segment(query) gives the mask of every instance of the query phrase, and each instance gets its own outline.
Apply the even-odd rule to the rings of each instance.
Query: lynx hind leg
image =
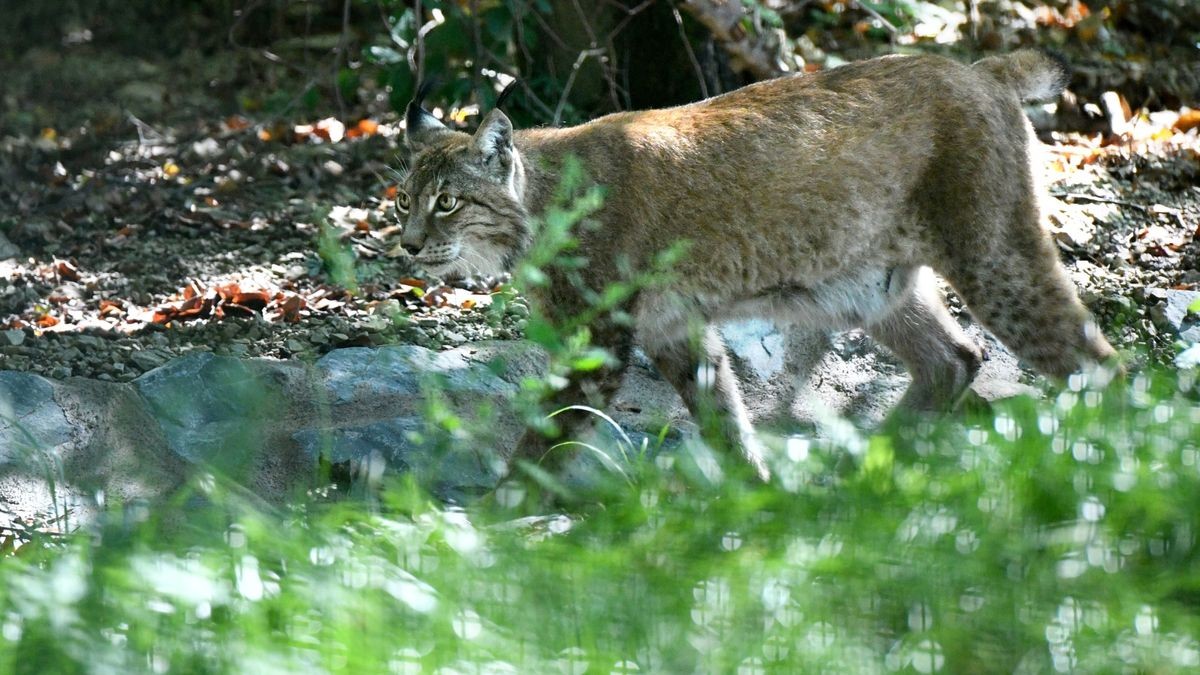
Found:
[[[973,316],[1018,356],[1046,376],[1061,380],[1089,365],[1113,361],[1116,354],[1079,298],[1058,257],[1058,253],[1049,236],[1038,224],[1035,208],[1031,206],[1011,227],[994,229],[971,246],[961,246],[949,252],[941,272],[964,299]],[[989,232],[976,226],[975,231]]]
[[[660,373],[678,392],[695,420],[706,434],[711,433],[732,447],[740,448],[748,462],[763,481],[768,480],[770,473],[766,466],[761,447],[755,437],[725,345],[715,327],[707,326],[697,345],[685,335],[675,340],[643,340],[643,348]]]
[[[885,316],[865,327],[868,334],[889,349],[904,362],[913,380],[900,403],[901,410],[942,411],[953,407],[973,380],[982,363],[982,349],[968,338],[946,308],[932,272],[928,267],[906,271],[911,280]]]

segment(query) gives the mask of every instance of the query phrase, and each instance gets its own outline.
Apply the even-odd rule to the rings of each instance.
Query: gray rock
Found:
[[[2,332],[6,343],[11,346],[19,346],[25,342],[26,336],[25,332],[20,329],[9,329]]]
[[[1182,369],[1187,369],[1200,367],[1200,344],[1194,344],[1176,356],[1175,361],[1176,366]]]
[[[0,232],[0,261],[11,259],[20,256],[20,250],[7,238],[3,232]]]
[[[142,349],[131,352],[128,357],[131,362],[141,370],[146,371],[156,368],[164,364],[167,360],[167,355],[155,349]]]
[[[71,440],[71,427],[61,408],[54,398],[54,389],[51,382],[37,375],[13,371],[0,371],[0,466],[25,465],[30,459],[52,451]]]
[[[157,422],[170,449],[188,462],[201,463],[237,477],[255,464],[258,455],[269,449],[272,432],[296,416],[296,408],[305,408],[306,398],[289,396],[303,391],[287,391],[284,385],[289,381],[288,375],[297,375],[303,380],[303,373],[287,373],[304,367],[263,360],[246,361],[205,352],[192,352],[138,378],[133,382],[139,394],[146,400],[150,413]]]
[[[70,450],[63,453],[64,473],[73,489],[92,496],[102,490],[108,499],[118,499],[123,502],[153,499],[171,492],[185,480],[188,474],[186,464],[167,449],[166,440],[144,401],[129,383],[106,383],[80,378],[55,384],[56,399],[71,424],[72,440]]]
[[[502,474],[508,454],[524,428],[509,404],[517,393],[519,380],[538,370],[545,357],[525,343],[482,343],[441,353],[410,345],[378,348],[354,348],[332,351],[317,362],[318,390],[324,392],[326,408],[291,436],[306,455],[314,459],[322,454],[334,462],[380,462],[389,471],[411,471],[443,497],[458,498],[491,488]]]
[[[545,373],[547,355],[529,342],[499,341],[470,344],[440,353],[412,345],[334,350],[313,364],[262,359],[241,359],[195,351],[146,373],[129,385],[77,379],[57,383],[26,373],[0,372],[0,469],[15,467],[24,450],[35,449],[52,460],[60,475],[32,479],[29,472],[0,471],[0,504],[54,505],[54,484],[83,511],[94,507],[96,494],[105,493],[124,500],[149,499],[171,492],[195,467],[232,477],[264,500],[277,503],[315,484],[320,458],[349,465],[358,475],[378,476],[384,472],[411,472],[442,498],[463,499],[490,489],[502,473],[524,425],[513,407],[525,379]],[[724,327],[754,420],[770,433],[776,426],[790,434],[832,411],[872,424],[882,420],[909,380],[897,360],[860,333],[842,335],[832,342],[826,334],[779,330],[767,324],[752,322]],[[638,351],[609,412],[634,439],[632,452],[656,448],[664,428],[672,444],[694,427],[681,400]],[[991,354],[974,389],[988,399],[1024,393],[1015,359],[994,342],[988,342]],[[596,431],[602,447],[614,447],[615,430],[600,422]],[[989,341],[979,330],[972,329],[975,340]]]
[[[80,378],[58,383],[25,373],[2,371],[0,375],[0,526],[13,517],[42,523],[51,530],[68,531],[95,516],[101,503],[114,499],[124,503],[154,499],[172,491],[186,476],[183,465],[166,450],[142,402],[130,386],[104,383]]]
[[[54,389],[51,382],[36,375],[12,371],[0,371],[0,527],[13,527],[17,521],[26,523],[35,522],[49,530],[70,528],[76,513],[83,509],[73,503],[65,486],[62,452],[71,439],[71,426],[54,398]]]
[[[720,330],[729,349],[748,366],[750,371],[761,379],[767,380],[785,369],[785,346],[786,340],[783,333],[774,325],[768,322],[759,320],[752,320],[723,325]]]
[[[1166,321],[1175,332],[1181,334],[1200,324],[1200,317],[1193,313],[1189,313],[1189,307],[1200,299],[1200,291],[1191,291],[1168,289],[1165,292],[1165,309],[1164,316]]]
[[[260,359],[240,359],[203,352],[192,352],[138,378],[132,384],[145,403],[152,422],[168,451],[186,462],[226,476],[248,486],[254,494],[270,502],[280,502],[311,486],[316,476],[314,461],[300,452],[291,437],[296,430],[319,420],[319,394],[311,367],[302,363]]]

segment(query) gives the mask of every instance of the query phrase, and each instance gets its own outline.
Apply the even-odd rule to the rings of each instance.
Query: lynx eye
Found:
[[[447,214],[455,210],[459,206],[459,201],[456,197],[443,193],[438,196],[436,203],[436,210],[444,214]]]
[[[411,199],[407,192],[400,190],[397,194],[395,203],[398,210],[404,213],[408,212],[410,208]]]

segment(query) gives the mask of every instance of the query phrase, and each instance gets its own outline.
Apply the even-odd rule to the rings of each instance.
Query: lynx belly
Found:
[[[754,318],[771,319],[802,327],[841,330],[867,325],[883,318],[897,301],[908,293],[920,274],[932,274],[927,268],[870,268],[851,274],[840,275],[814,284],[792,284],[776,287],[741,301],[712,317],[718,321]]]

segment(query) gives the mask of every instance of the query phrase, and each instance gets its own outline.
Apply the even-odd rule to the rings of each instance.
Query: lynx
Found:
[[[395,202],[404,226],[400,241],[419,267],[442,278],[498,274],[511,270],[531,242],[530,221],[553,197],[566,156],[578,157],[590,179],[607,190],[597,227],[576,232],[588,264],[582,278],[590,288],[603,288],[627,266],[647,265],[651,256],[684,239],[691,244],[671,283],[643,291],[624,307],[634,326],[608,320],[593,327],[594,338],[624,364],[636,341],[693,412],[711,403],[723,415],[725,432],[763,477],[768,475],[724,347],[713,323],[757,316],[804,326],[839,329],[860,327],[904,361],[913,379],[900,405],[911,410],[942,410],[954,407],[981,365],[981,351],[950,316],[929,269],[944,277],[964,300],[973,316],[1025,361],[1046,375],[1057,379],[1115,356],[1074,290],[1043,227],[1030,147],[1038,144],[1020,104],[1057,95],[1066,84],[1065,66],[1038,51],[1020,51],[966,65],[936,56],[893,56],[859,62],[813,74],[782,77],[677,108],[611,114],[575,127],[515,130],[504,112],[492,109],[473,135],[449,129],[421,107],[420,95],[407,107],[405,140],[411,161]],[[621,364],[572,383],[559,394],[562,403],[603,403],[619,383]],[[563,316],[584,307],[578,287],[555,278],[540,303]],[[542,445],[531,435],[518,451],[532,454]]]

